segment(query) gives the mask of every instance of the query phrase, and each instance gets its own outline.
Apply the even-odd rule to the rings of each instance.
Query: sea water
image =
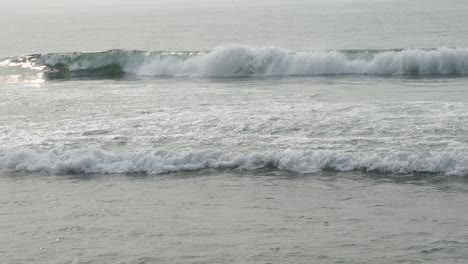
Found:
[[[194,1],[124,4],[64,4],[9,6],[0,9],[0,209],[0,263],[466,263],[468,259],[468,215],[466,211],[468,164],[468,5],[463,1],[299,1]]]

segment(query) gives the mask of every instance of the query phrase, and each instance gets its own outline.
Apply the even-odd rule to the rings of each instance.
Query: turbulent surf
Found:
[[[213,77],[251,77],[284,76],[350,75],[381,75],[385,76],[404,75],[414,76],[435,75],[468,75],[468,48],[407,49],[399,50],[354,50],[332,51],[295,51],[274,47],[264,47],[260,48],[238,45],[219,46],[210,51],[191,51],[181,52],[159,51],[150,52],[146,51],[114,50],[89,53],[78,52],[72,53],[56,53],[26,56],[4,60],[0,66],[12,66],[29,67],[39,69],[43,68],[53,77],[66,77],[68,73],[82,76],[91,75],[117,76],[121,74],[129,74],[149,76]]]
[[[292,150],[263,152],[241,153],[214,151],[197,151],[174,153],[163,151],[136,151],[125,153],[115,153],[99,150],[56,150],[41,152],[30,150],[17,150],[0,153],[0,169],[16,171],[56,173],[62,174],[71,173],[96,173],[101,174],[130,173],[158,174],[185,171],[194,171],[208,169],[228,169],[242,171],[265,169],[270,170],[281,170],[299,173],[317,173],[325,170],[338,171],[351,171],[358,170],[368,172],[374,172],[400,174],[420,173],[433,174],[443,174],[449,176],[468,176],[468,154],[444,152],[436,153],[414,153],[408,152],[386,153],[350,153],[335,151],[296,151]]]

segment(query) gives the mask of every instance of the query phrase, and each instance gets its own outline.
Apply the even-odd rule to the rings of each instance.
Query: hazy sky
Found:
[[[15,0],[11,1],[9,0],[1,4],[0,8],[39,8],[43,7],[45,8],[50,7],[83,6],[115,5],[139,5],[146,4],[169,3],[192,2],[209,2],[214,0],[130,0],[132,1],[126,0],[81,0],[77,1],[73,0]],[[231,0],[221,0],[224,1],[233,1]]]
[[[233,4],[240,3],[256,3],[267,4],[280,3],[303,2],[307,3],[314,2],[320,3],[335,2],[342,2],[346,3],[353,2],[363,2],[374,3],[391,1],[393,0],[77,0],[79,1],[73,0],[8,0],[0,4],[0,9],[23,8],[40,8],[63,7],[72,7],[79,6],[84,7],[88,6],[125,5],[133,6],[138,5],[149,5],[147,4],[155,5],[163,3],[167,4],[194,3],[229,3]]]
[[[8,0],[0,5],[0,9],[23,8],[40,8],[63,7],[85,6],[120,5],[141,5],[167,3],[165,4],[178,3],[218,3],[222,2],[233,3],[237,3],[244,2],[242,3],[257,2],[266,4],[269,3],[287,3],[293,0],[221,0],[77,0],[79,1],[73,0]],[[294,2],[331,2],[342,1],[344,0],[294,0]],[[351,0],[354,1],[363,1],[361,0]],[[386,0],[378,0],[382,2]]]

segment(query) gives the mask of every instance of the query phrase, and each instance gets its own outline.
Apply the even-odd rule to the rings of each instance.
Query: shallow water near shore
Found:
[[[423,180],[399,182],[388,179],[373,179],[358,173],[327,173],[320,175],[274,174],[246,174],[206,171],[198,173],[184,173],[154,176],[96,175],[12,175],[0,177],[3,194],[10,198],[2,202],[3,213],[1,228],[6,233],[2,238],[2,256],[9,263],[161,263],[216,263],[225,262],[248,263],[308,263],[312,262],[329,263],[418,263],[422,261],[426,263],[463,263],[467,256],[466,232],[468,215],[463,209],[468,193],[468,184],[460,182],[429,183]]]

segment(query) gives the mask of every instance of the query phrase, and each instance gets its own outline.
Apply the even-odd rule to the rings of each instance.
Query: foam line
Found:
[[[301,151],[295,150],[259,152],[253,153],[238,153],[206,150],[200,151],[171,153],[162,151],[136,151],[125,153],[114,153],[96,149],[36,151],[25,149],[18,150],[5,150],[0,152],[0,168],[4,170],[32,172],[44,172],[56,174],[69,173],[98,173],[102,174],[131,173],[158,174],[185,171],[196,171],[206,169],[218,169],[251,170],[261,169],[282,170],[299,173],[316,173],[324,170],[345,171],[357,170],[371,172],[404,174],[411,173],[432,173],[461,176],[468,176],[468,153],[452,153],[448,152],[426,153],[399,152],[393,153],[353,153],[323,150],[319,151]]]

